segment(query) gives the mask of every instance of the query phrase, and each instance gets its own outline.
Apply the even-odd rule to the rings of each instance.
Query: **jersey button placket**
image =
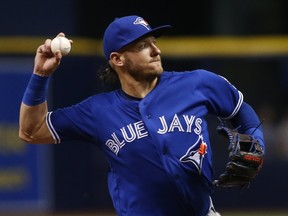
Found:
[[[150,113],[146,113],[146,118],[149,119],[151,118],[151,114]],[[143,106],[146,106],[147,104],[147,102],[145,100],[143,103]]]

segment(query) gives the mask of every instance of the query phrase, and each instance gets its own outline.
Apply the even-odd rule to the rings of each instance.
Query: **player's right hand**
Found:
[[[33,73],[34,73],[41,76],[49,76],[57,69],[60,64],[62,57],[62,55],[60,51],[58,51],[54,54],[51,50],[51,39],[46,39],[44,44],[43,44],[38,47],[34,61],[34,68]],[[65,34],[63,33],[59,33],[58,36],[65,36]]]

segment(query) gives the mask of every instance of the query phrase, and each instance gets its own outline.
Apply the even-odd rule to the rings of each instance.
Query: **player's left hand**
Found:
[[[217,129],[218,132],[223,135],[229,139],[229,148],[228,146],[229,154],[229,161],[226,166],[225,172],[218,177],[220,178],[216,180],[212,183],[219,187],[242,187],[249,186],[250,182],[256,177],[262,168],[263,163],[264,159],[264,151],[258,140],[254,139],[253,135],[241,134],[236,131],[229,128],[220,125]]]

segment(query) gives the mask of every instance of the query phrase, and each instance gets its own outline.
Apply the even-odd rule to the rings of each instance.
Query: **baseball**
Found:
[[[54,54],[57,50],[60,50],[62,55],[66,55],[70,52],[71,48],[71,44],[69,40],[69,39],[65,38],[67,37],[57,36],[59,37],[55,37],[51,42],[51,50]]]

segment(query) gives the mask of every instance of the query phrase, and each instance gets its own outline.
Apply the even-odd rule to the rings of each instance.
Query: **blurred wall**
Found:
[[[168,34],[173,35],[260,35],[283,34],[288,34],[287,24],[288,20],[287,8],[288,4],[287,0],[217,0],[195,1],[189,3],[184,0],[173,1],[157,0],[159,1],[146,0],[146,2],[125,0],[119,1],[114,0],[97,2],[86,0],[49,0],[51,1],[37,0],[24,1],[18,0],[1,1],[0,14],[0,35],[28,35],[32,36],[39,35],[54,35],[61,31],[63,31],[70,35],[86,37],[101,38],[105,28],[114,18],[132,14],[136,14],[144,17],[153,26],[164,24],[172,24],[173,30]]]
[[[42,39],[53,36],[62,31],[75,39],[75,49],[78,39],[101,39],[105,28],[115,17],[131,14],[138,14],[144,17],[154,26],[165,24],[170,24],[174,27],[167,35],[176,38],[170,46],[175,46],[182,41],[177,38],[183,36],[193,37],[238,36],[250,37],[254,35],[261,36],[277,35],[287,38],[287,1],[283,0],[233,0],[195,1],[188,4],[187,1],[147,1],[143,2],[133,1],[104,1],[100,3],[84,0],[40,1],[32,0],[28,1],[10,0],[1,3],[0,12],[0,41],[4,41],[0,46],[0,52],[6,38],[17,37],[17,43],[9,44],[11,49],[21,45],[19,41],[24,41],[24,37]],[[287,123],[287,100],[288,88],[287,61],[288,51],[261,55],[261,49],[254,55],[230,56],[227,47],[220,49],[223,55],[189,56],[173,57],[173,51],[167,56],[163,53],[163,62],[166,70],[190,70],[198,68],[204,68],[223,75],[238,87],[244,94],[245,100],[254,106],[259,114],[261,119],[265,119],[263,126],[267,142],[268,151],[263,171],[248,190],[215,191],[215,205],[221,209],[234,208],[287,208],[288,198],[285,192],[288,188],[285,183],[288,177],[284,171],[288,164]],[[52,146],[50,160],[51,169],[46,170],[52,182],[47,187],[51,187],[50,208],[57,210],[99,209],[112,208],[106,184],[106,172],[108,168],[105,160],[95,146],[89,143],[70,142]],[[106,62],[99,53],[74,52],[72,46],[72,55],[65,57],[58,71],[51,81],[50,108],[54,109],[70,105],[79,101],[92,94],[110,89],[101,85],[96,75],[97,68]],[[221,172],[225,165],[226,148],[216,135],[212,139],[215,143],[215,173]],[[14,66],[22,67],[18,59],[29,57],[31,61],[29,67],[32,71],[34,51],[11,52],[5,50],[0,57],[6,60],[0,64],[5,65],[5,61],[10,58],[14,61]],[[216,126],[218,122],[211,118],[211,132]],[[20,95],[14,98],[13,103],[18,104],[21,99]],[[17,111],[13,111],[16,120],[18,116]],[[88,46],[96,45],[89,42],[84,44]],[[286,43],[282,42],[280,46],[285,48]],[[0,141],[6,138],[1,135]]]

